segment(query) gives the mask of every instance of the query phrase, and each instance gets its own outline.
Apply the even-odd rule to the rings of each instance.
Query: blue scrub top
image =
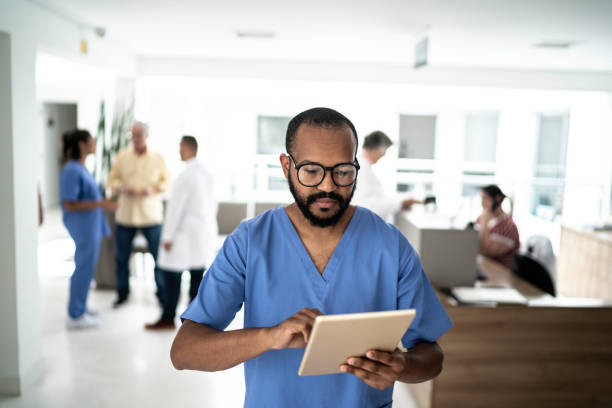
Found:
[[[63,213],[63,221],[70,234],[77,244],[80,242],[99,239],[110,234],[110,230],[102,208],[97,208],[85,211],[67,211],[64,206],[64,201],[96,201],[103,200],[99,188],[90,172],[79,161],[70,161],[65,164],[60,174],[60,197]]]
[[[181,317],[224,331],[244,303],[244,327],[267,327],[276,325],[305,307],[318,309],[324,314],[352,313],[415,308],[417,312],[416,319],[401,340],[407,349],[422,341],[434,342],[453,325],[452,324],[423,271],[417,254],[399,230],[365,208],[358,207],[322,275],[317,270],[284,209],[277,208],[241,224],[227,239],[204,278],[197,296]],[[300,377],[297,373],[304,349],[286,349],[269,351],[245,363],[245,376],[246,386],[245,407],[351,407],[388,407],[392,401],[392,387],[382,391],[370,387],[353,375],[345,374]]]

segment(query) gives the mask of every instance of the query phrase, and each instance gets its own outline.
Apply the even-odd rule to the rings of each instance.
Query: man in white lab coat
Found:
[[[215,246],[218,230],[216,218],[217,212],[217,203],[214,197],[213,179],[209,172],[197,159],[197,140],[192,136],[183,136],[180,143],[180,156],[187,166],[174,182],[162,229],[161,242],[158,260],[158,265],[165,278],[166,286],[164,309],[160,320],[145,326],[148,330],[171,329],[175,327],[174,321],[180,290],[182,271],[189,270],[191,275],[190,290],[190,298],[193,299],[196,295],[206,267],[215,256]]]
[[[374,131],[365,137],[363,147],[362,158],[355,192],[353,202],[357,205],[367,208],[376,213],[382,218],[386,220],[393,214],[401,209],[408,210],[415,204],[423,202],[413,199],[406,199],[402,200],[397,197],[387,194],[381,181],[372,170],[372,166],[378,162],[386,153],[387,149],[392,145],[392,142],[386,134],[380,131]]]

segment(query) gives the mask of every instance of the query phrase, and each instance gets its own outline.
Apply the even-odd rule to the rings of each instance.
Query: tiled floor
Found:
[[[135,280],[130,302],[123,308],[116,310],[110,308],[115,293],[107,291],[92,291],[90,304],[100,310],[102,322],[101,328],[84,331],[65,331],[65,306],[67,295],[68,279],[63,277],[41,278],[41,290],[42,344],[45,369],[42,379],[21,398],[0,399],[0,408],[74,407],[241,407],[243,402],[244,388],[242,365],[219,373],[179,372],[172,367],[169,357],[169,351],[175,332],[148,332],[143,329],[144,323],[156,319],[159,312],[153,296],[153,284]],[[242,318],[241,313],[231,325],[235,328],[241,326]]]

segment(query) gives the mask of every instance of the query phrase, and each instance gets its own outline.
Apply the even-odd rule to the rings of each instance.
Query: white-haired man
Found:
[[[115,233],[116,247],[117,299],[114,303],[115,307],[122,305],[127,299],[130,291],[129,284],[129,260],[132,249],[132,242],[136,233],[140,230],[146,238],[149,250],[156,262],[160,239],[163,210],[162,193],[168,190],[170,178],[168,169],[162,156],[149,150],[147,146],[148,132],[148,126],[141,122],[134,122],[131,131],[131,146],[119,151],[109,174],[109,183],[114,195],[118,195],[118,209],[116,213],[116,229]],[[165,289],[162,275],[156,266],[155,271],[155,280],[157,287],[157,297],[163,306]]]

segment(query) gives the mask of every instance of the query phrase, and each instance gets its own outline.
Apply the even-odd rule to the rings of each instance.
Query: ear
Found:
[[[279,157],[280,162],[285,178],[288,179],[289,175],[289,171],[291,163],[291,161],[289,157],[285,154],[281,154]]]

